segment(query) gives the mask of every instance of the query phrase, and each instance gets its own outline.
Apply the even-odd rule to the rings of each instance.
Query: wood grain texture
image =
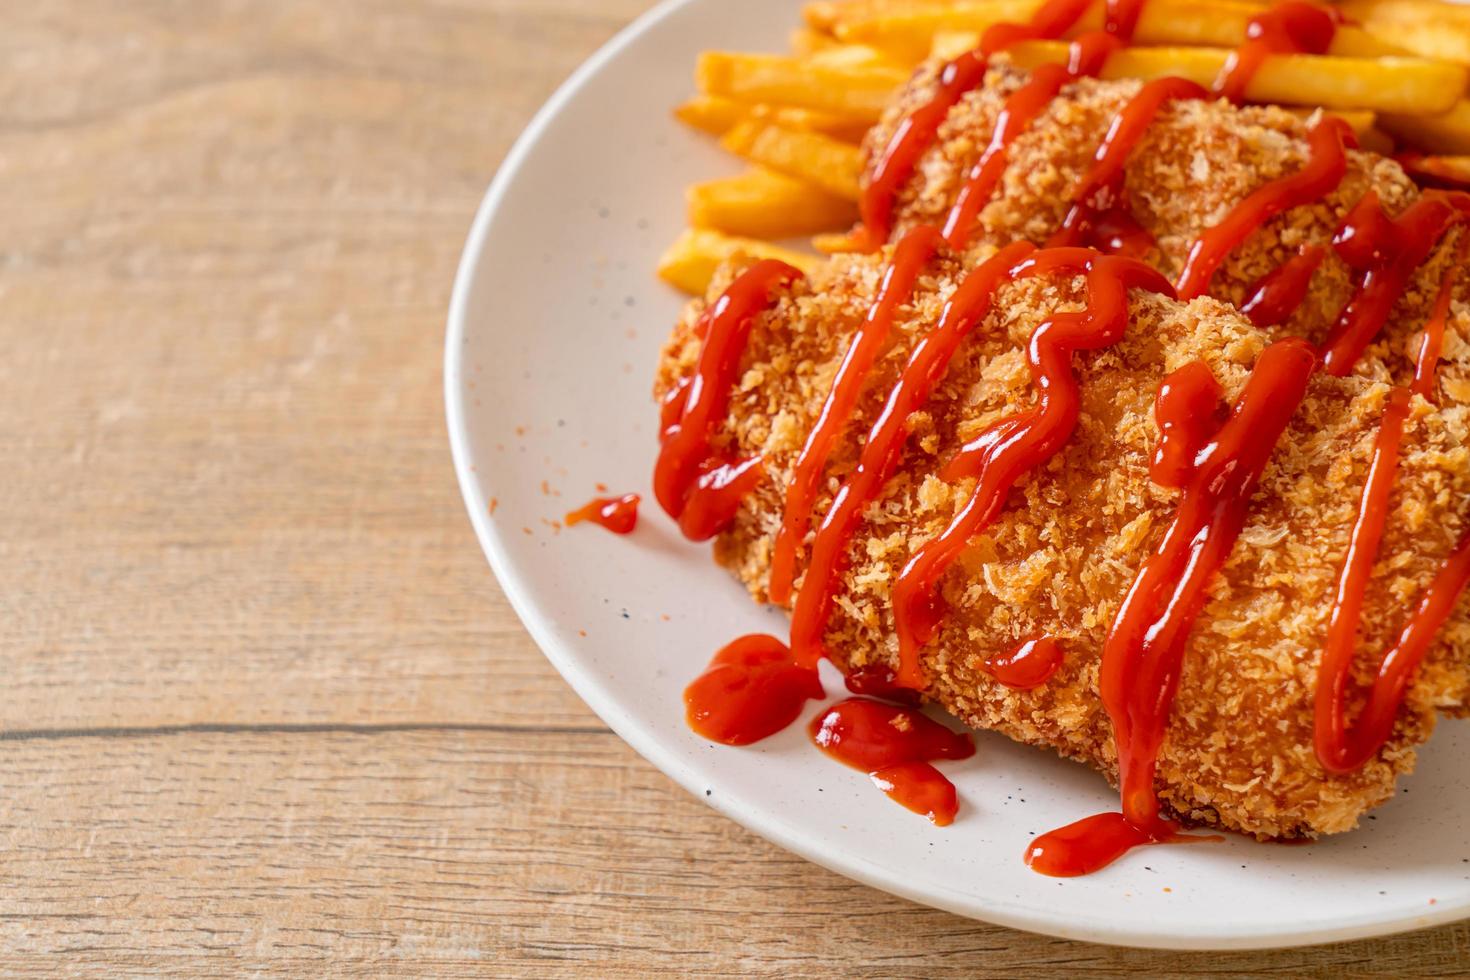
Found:
[[[1305,951],[1186,957],[1049,940],[960,920],[852,884],[761,842],[688,796],[634,755],[587,711],[530,644],[484,566],[455,490],[443,429],[439,372],[443,315],[458,252],[483,187],[519,129],[559,80],[648,0],[53,0],[9,8],[0,42],[0,387],[0,587],[0,833],[0,974],[99,975],[777,976],[782,975],[1462,975],[1470,959],[1470,926]]]

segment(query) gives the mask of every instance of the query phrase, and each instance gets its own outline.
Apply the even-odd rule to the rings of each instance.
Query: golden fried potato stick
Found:
[[[875,121],[893,92],[907,80],[908,73],[901,69],[877,65],[851,66],[823,65],[810,60],[790,56],[708,51],[700,56],[696,69],[696,83],[701,93],[749,102],[798,107],[840,115],[858,121]]]
[[[1470,100],[1461,98],[1447,112],[1437,115],[1385,114],[1379,119],[1383,129],[1400,140],[1426,152],[1444,154],[1470,154]]]
[[[691,227],[712,229],[729,234],[770,240],[809,235],[852,227],[858,216],[856,205],[851,201],[831,194],[808,182],[757,166],[741,175],[698,183],[687,189],[688,218]]]
[[[1438,0],[1346,0],[1338,5],[1344,14],[1374,36],[1405,50],[1427,57],[1470,64],[1470,7]]]
[[[789,176],[804,180],[840,198],[855,202],[859,195],[859,177],[862,167],[861,151],[855,146],[815,133],[795,131],[754,119],[738,124],[723,136],[721,145],[731,153]]]
[[[867,123],[828,113],[794,107],[751,104],[716,96],[699,95],[681,103],[674,111],[675,117],[693,128],[721,137],[739,123],[749,119],[771,122],[786,129],[817,132],[854,145],[860,141],[869,127]]]
[[[1450,110],[1466,87],[1467,70],[1462,66],[1416,58],[1388,57],[1371,59],[1291,54],[1269,57],[1250,80],[1245,93],[1247,101],[1430,116]],[[1135,48],[1122,49],[1109,56],[1100,76],[1105,79],[1183,77],[1209,87],[1219,75],[1231,52],[1222,48]],[[1031,68],[1043,63],[1067,63],[1070,47],[1063,41],[1026,41],[1009,48],[1009,55],[1020,67]]]
[[[669,247],[660,259],[657,270],[659,277],[671,285],[691,295],[701,294],[707,289],[718,268],[733,257],[743,255],[755,258],[776,258],[805,271],[814,270],[821,262],[820,257],[799,252],[756,239],[731,236],[710,229],[688,229]]]
[[[978,34],[998,22],[1023,22],[1038,5],[1032,0],[967,0],[892,13],[880,13],[866,19],[849,14],[834,25],[835,36],[846,42],[869,45],[911,62],[924,58],[935,34],[960,31]],[[1132,42],[1141,46],[1201,46],[1236,47],[1246,39],[1248,21],[1262,9],[1258,5],[1237,3],[1232,0],[1151,0],[1143,6]],[[1370,57],[1411,53],[1354,25],[1342,25],[1335,33],[1329,54],[1347,57]],[[1103,5],[1096,2],[1076,25],[1072,35],[1103,28]]]

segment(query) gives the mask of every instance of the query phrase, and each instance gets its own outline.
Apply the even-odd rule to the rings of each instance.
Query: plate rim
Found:
[[[1245,934],[1200,929],[1162,933],[1142,927],[1121,927],[1103,920],[1076,922],[1023,903],[984,904],[972,893],[913,888],[879,866],[838,848],[823,847],[777,817],[730,802],[737,798],[724,794],[706,795],[703,779],[643,729],[549,628],[550,619],[520,580],[489,511],[470,445],[466,394],[462,384],[462,352],[468,327],[468,308],[483,253],[504,202],[510,196],[529,157],[557,116],[611,63],[642,36],[680,10],[706,0],[662,0],[621,29],[575,69],[535,113],[501,162],[475,213],[456,271],[447,316],[443,377],[447,429],[456,478],[477,539],[501,589],[537,647],[589,708],[639,755],[697,799],[762,838],[813,863],[880,891],[974,920],[1052,937],[1123,947],[1199,951],[1256,950],[1298,947],[1371,938],[1435,927],[1470,917],[1470,899],[1412,915],[1407,912],[1387,917],[1366,912],[1330,927],[1255,931]]]

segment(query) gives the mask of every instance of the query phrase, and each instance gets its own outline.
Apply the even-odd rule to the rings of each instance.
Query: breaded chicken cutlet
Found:
[[[1209,577],[1197,616],[1186,615],[1177,694],[1164,715],[1152,785],[1165,809],[1184,819],[1270,838],[1308,837],[1351,829],[1367,809],[1388,798],[1441,713],[1470,713],[1470,605],[1456,588],[1395,712],[1361,752],[1325,750],[1321,690],[1338,690],[1341,730],[1378,711],[1380,652],[1404,644],[1405,611],[1441,586],[1470,543],[1470,325],[1469,286],[1457,276],[1470,200],[1425,197],[1394,161],[1353,149],[1344,124],[1267,107],[1237,108],[1185,83],[1151,107],[1104,195],[1094,182],[1119,121],[1170,84],[1072,78],[1006,143],[996,141],[1008,101],[1036,78],[1000,59],[949,108],[910,169],[890,170],[887,151],[916,132],[904,121],[937,97],[943,65],[923,66],[868,137],[866,186],[887,212],[867,233],[890,243],[875,254],[839,256],[805,280],[783,282],[744,338],[728,408],[709,434],[711,459],[759,458],[763,469],[715,549],[759,601],[787,602],[791,557],[799,596],[814,579],[828,584],[831,606],[817,622],[821,650],[847,672],[891,672],[967,722],[1093,765],[1116,783],[1127,746],[1104,666],[1130,597],[1191,500],[1149,470],[1161,433],[1159,387],[1183,367],[1208,368],[1229,406],[1283,343],[1304,352],[1303,395],[1240,501],[1241,530]],[[1069,355],[1081,402],[1074,429],[984,506],[990,515],[938,578],[938,626],[914,648],[912,571],[949,539],[981,496],[971,471],[955,465],[1013,437],[1004,425],[1039,414],[1036,330],[1066,313],[1092,313],[1092,281],[1073,270],[1000,284],[987,311],[906,419],[902,449],[829,563],[809,528],[827,524],[871,461],[868,452],[911,356],[942,328],[969,276],[1014,242],[1124,249],[1180,286],[1128,291],[1128,326],[1119,339]],[[949,243],[924,262],[891,322],[822,469],[794,554],[789,542],[798,458],[830,406],[835,379],[883,300],[903,250],[942,230]],[[656,389],[661,398],[688,383],[706,336],[698,316],[745,267],[739,259],[688,312],[663,352]],[[993,663],[1037,636],[1055,639],[1064,654],[1057,674],[1025,691],[999,682]],[[1354,567],[1368,580],[1355,644],[1366,653],[1333,667],[1328,627]],[[1372,505],[1368,482],[1402,412],[1404,437],[1387,504]],[[1376,561],[1348,558],[1375,508],[1387,515]],[[1085,200],[1087,220],[1121,227],[1127,239],[1064,233]],[[1218,249],[1216,265],[1201,246],[1242,215],[1241,234]],[[1261,290],[1293,264],[1306,271],[1298,290]],[[1124,781],[1125,814],[1135,823],[1138,765]],[[976,164],[1004,144],[991,188]],[[811,624],[798,598],[792,649]],[[956,204],[970,194],[983,203],[968,217]]]
[[[1436,710],[1463,710],[1470,698],[1470,612],[1461,601],[1410,687],[1391,739],[1367,765],[1346,774],[1327,774],[1313,752],[1313,702],[1319,657],[1336,581],[1390,386],[1379,379],[1316,376],[1272,455],[1240,536],[1194,627],[1154,782],[1164,805],[1183,818],[1267,837],[1300,837],[1350,829],[1366,809],[1385,800],[1433,728]],[[1150,483],[1149,463],[1157,438],[1152,404],[1163,376],[1190,361],[1204,361],[1233,400],[1271,336],[1216,299],[1185,303],[1133,289],[1127,334],[1117,345],[1072,358],[1083,401],[1076,430],[1056,457],[1016,485],[996,523],[973,541],[939,584],[948,612],[922,656],[928,696],[966,722],[1086,762],[1116,780],[1117,752],[1097,685],[1103,641],[1144,555],[1153,548],[1178,507],[1179,493]],[[897,663],[891,591],[896,574],[918,546],[944,530],[975,481],[945,482],[936,474],[961,446],[1002,415],[1034,400],[1023,348],[1045,317],[1082,308],[1080,276],[1005,284],[910,427],[904,458],[849,540],[822,644],[846,671]],[[774,307],[753,319],[728,408],[711,441],[722,455],[762,457],[765,475],[716,544],[716,557],[765,602],[773,546],[794,461],[825,399],[841,357],[879,288],[887,255],[839,257],[812,277],[777,290]],[[1390,645],[1404,613],[1461,534],[1470,487],[1465,410],[1414,399],[1405,433],[1403,458],[1377,576],[1367,598],[1360,640],[1366,650]],[[975,257],[943,254],[928,265],[893,322],[891,344],[874,365],[850,423],[833,450],[815,508],[820,515],[856,462],[861,443],[913,346],[931,328]],[[984,663],[1038,633],[1056,637],[1065,656],[1058,674],[1034,690],[1014,690],[994,680]],[[661,397],[690,375],[702,341],[693,327],[705,303],[694,303],[664,349],[656,387]],[[724,268],[709,294],[712,301],[740,268]]]
[[[1154,245],[1143,257],[1174,281],[1183,270],[1192,245],[1259,187],[1302,170],[1310,158],[1309,119],[1276,106],[1236,106],[1222,99],[1181,98],[1163,103],[1127,157],[1121,204]],[[1020,239],[1042,244],[1057,232],[1113,121],[1146,84],[1137,80],[1103,81],[1081,77],[1067,84],[1007,149],[1004,173],[970,233],[971,247],[988,250]],[[1399,215],[1423,194],[1397,163],[1378,154],[1349,149],[1341,182],[1318,199],[1271,218],[1227,255],[1208,284],[1210,295],[1239,307],[1250,297],[1252,286],[1307,247],[1318,246],[1323,254],[1304,299],[1276,330],[1320,342],[1355,291],[1355,272],[1334,252],[1332,241],[1353,208],[1372,190],[1387,215]],[[987,148],[1006,100],[1031,79],[1031,73],[1006,63],[1003,55],[988,71],[983,85],[966,93],[947,113],[936,137],[894,195],[894,237],[919,224],[943,225],[973,166]],[[1412,372],[1418,336],[1467,232],[1460,227],[1442,237],[1407,282],[1378,339],[1367,350],[1363,371],[1386,369],[1396,381]],[[1459,282],[1448,326],[1440,382],[1445,397],[1470,403],[1470,283]],[[941,64],[922,65],[865,140],[869,182],[879,155],[903,119],[934,95]]]

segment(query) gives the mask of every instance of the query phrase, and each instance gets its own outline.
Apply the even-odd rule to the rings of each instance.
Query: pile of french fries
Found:
[[[723,148],[749,164],[740,175],[702,182],[687,189],[689,228],[666,253],[659,266],[660,277],[689,294],[704,293],[717,266],[737,250],[811,269],[822,254],[855,247],[848,233],[858,218],[863,137],[918,63],[930,57],[947,58],[977,46],[981,32],[994,23],[1027,21],[1041,0],[811,0],[803,9],[804,24],[793,32],[789,55],[707,51],[699,58],[695,78],[699,94],[674,110],[679,121],[718,138]],[[1248,101],[1280,103],[1307,114],[1320,107],[1349,121],[1364,147],[1385,153],[1402,152],[1413,173],[1442,182],[1470,182],[1470,8],[1439,0],[1344,0],[1338,5],[1347,20],[1324,55],[1286,55],[1269,58],[1246,89]],[[1131,46],[1109,57],[1102,78],[1182,76],[1208,86],[1245,36],[1249,19],[1268,4],[1254,0],[1146,0]],[[1068,60],[1066,41],[1030,41],[1014,46],[1008,54],[1023,67]],[[1102,22],[1102,0],[1098,1],[1076,30],[1097,29]]]

